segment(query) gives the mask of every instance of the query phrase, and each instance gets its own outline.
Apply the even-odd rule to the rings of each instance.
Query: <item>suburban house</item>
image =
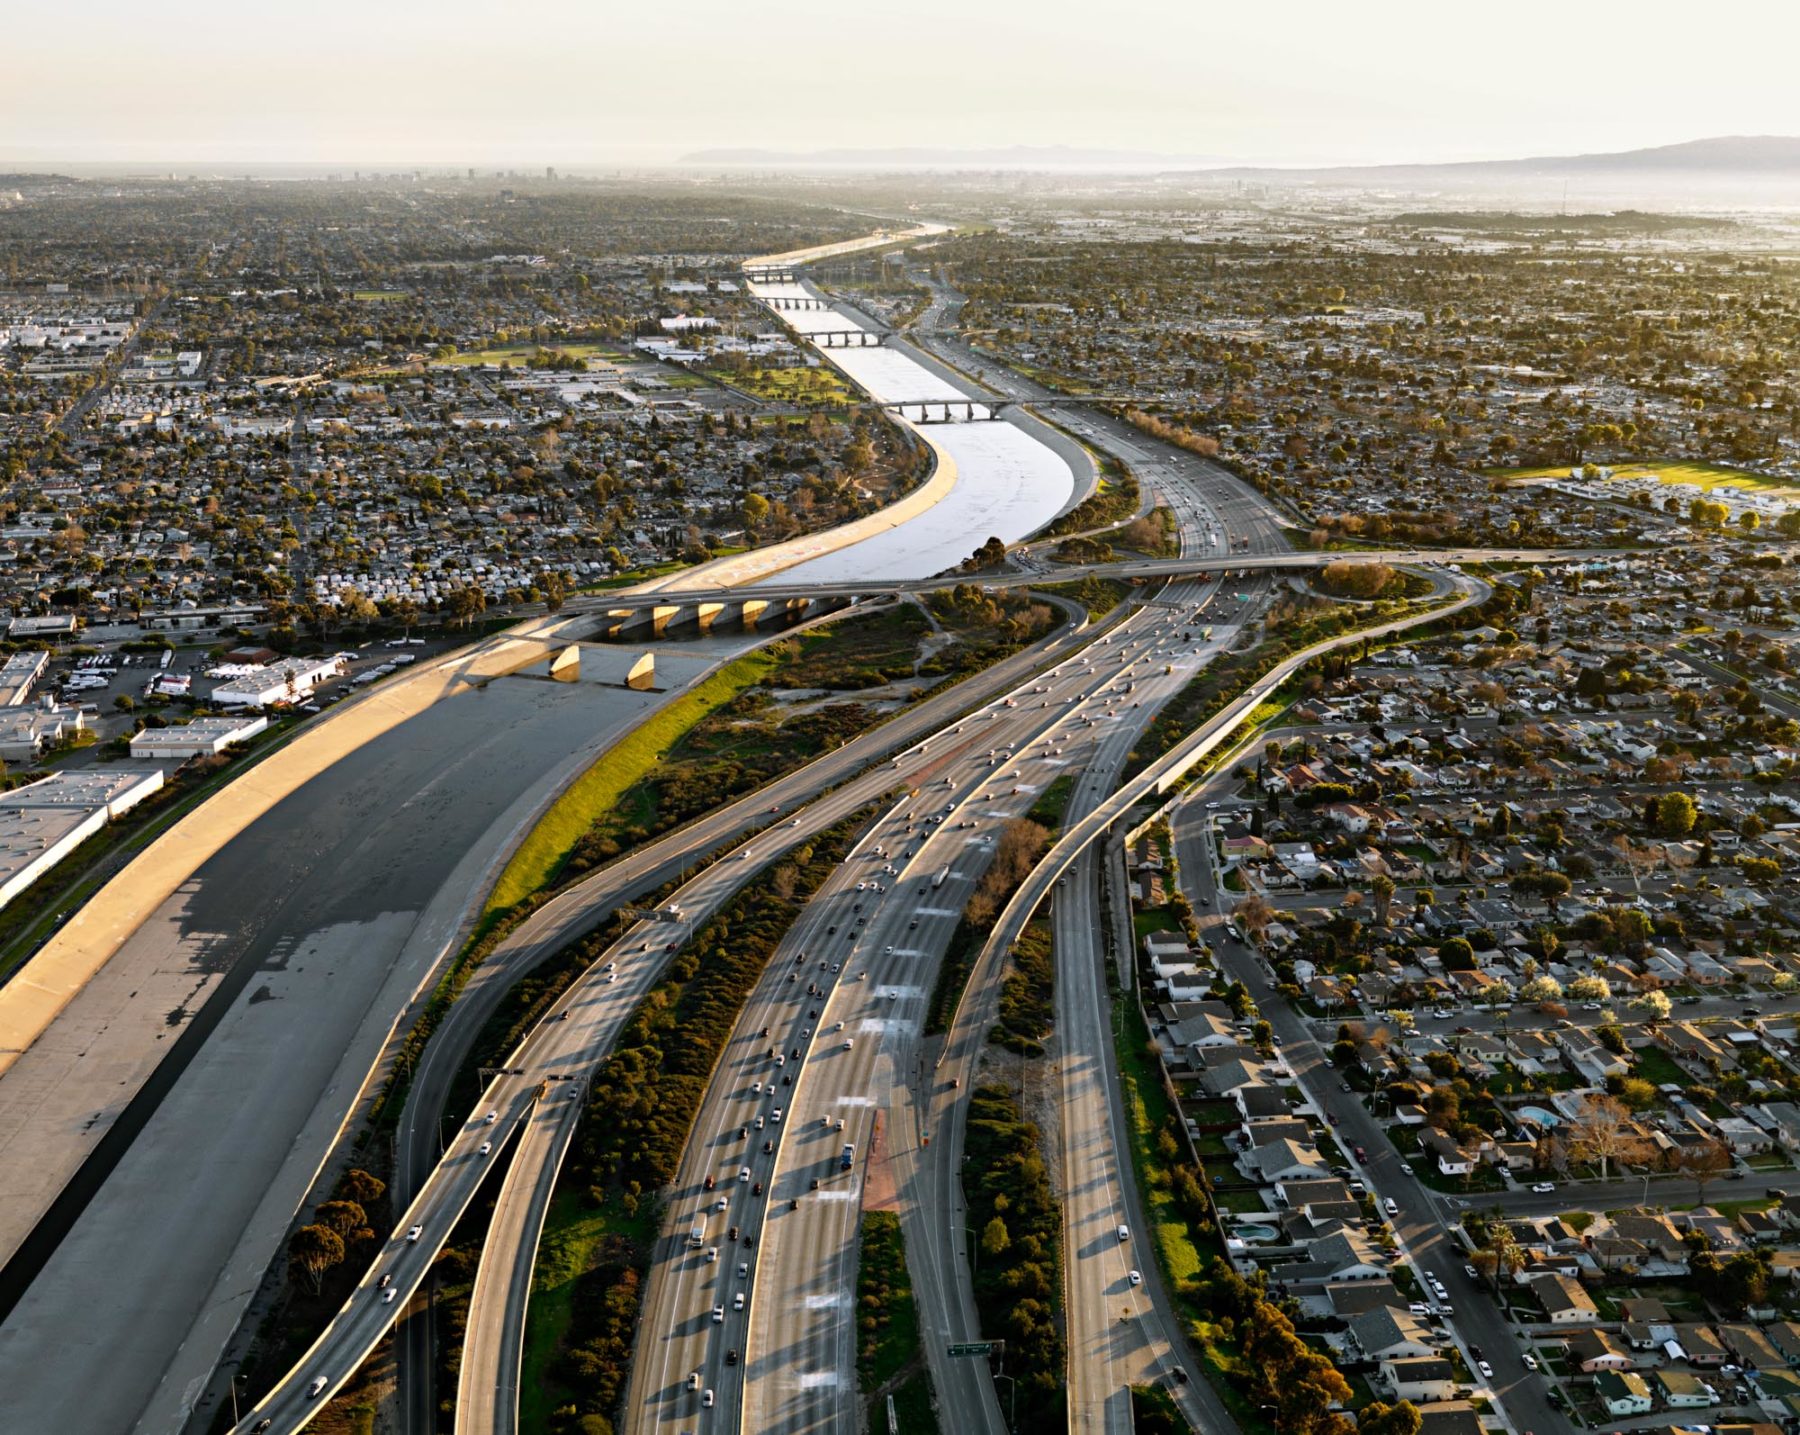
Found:
[[[1377,1361],[1410,1358],[1423,1358],[1437,1354],[1429,1328],[1409,1313],[1389,1307],[1382,1307],[1352,1318],[1347,1323],[1348,1336],[1366,1358]]]
[[[1692,1371],[1659,1369],[1649,1378],[1663,1406],[1672,1409],[1709,1407],[1717,1402],[1717,1396],[1713,1387]]]
[[[1412,1401],[1417,1404],[1432,1400],[1444,1400],[1453,1397],[1456,1386],[1455,1373],[1450,1360],[1437,1356],[1381,1360],[1379,1367],[1380,1374],[1395,1399]]]
[[[1644,1413],[1651,1409],[1653,1403],[1648,1382],[1643,1377],[1631,1372],[1602,1371],[1595,1379],[1595,1393],[1610,1415],[1621,1416]]]
[[[1570,1332],[1565,1341],[1565,1349],[1570,1365],[1587,1374],[1594,1374],[1604,1370],[1622,1371],[1635,1367],[1636,1360],[1630,1351],[1620,1345],[1618,1338],[1609,1331],[1597,1328],[1585,1328]]]
[[[1532,1281],[1529,1286],[1551,1324],[1591,1324],[1598,1320],[1598,1308],[1577,1280],[1564,1275],[1551,1274],[1542,1276]]]
[[[1420,1148],[1434,1158],[1440,1174],[1447,1176],[1462,1176],[1472,1172],[1476,1164],[1476,1157],[1444,1132],[1434,1127],[1427,1127],[1420,1131]]]
[[[1260,1179],[1265,1182],[1285,1182],[1329,1175],[1329,1168],[1316,1149],[1303,1147],[1291,1138],[1283,1138],[1255,1151],[1248,1159]]]

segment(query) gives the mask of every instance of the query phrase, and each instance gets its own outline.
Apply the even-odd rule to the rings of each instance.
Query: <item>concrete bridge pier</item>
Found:
[[[631,690],[648,691],[655,689],[655,652],[645,652],[631,666],[625,680],[625,686]]]
[[[649,610],[634,608],[617,608],[608,610],[600,615],[600,623],[595,636],[605,641],[614,642],[633,640],[649,630]]]
[[[599,622],[589,641],[616,643],[643,643],[661,640],[676,640],[685,635],[700,636],[735,626],[752,633],[767,627],[784,627],[852,605],[856,598],[825,593],[780,598],[742,597],[681,600],[670,594],[671,601],[651,601],[640,607],[609,609],[597,615]],[[578,673],[579,658],[564,655],[553,664],[551,676],[564,676],[556,668],[566,659]]]

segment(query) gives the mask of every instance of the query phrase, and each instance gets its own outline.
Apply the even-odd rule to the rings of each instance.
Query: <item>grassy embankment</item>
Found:
[[[636,727],[587,770],[551,805],[508,862],[485,907],[488,914],[502,913],[553,882],[575,845],[601,815],[613,809],[627,788],[655,766],[700,719],[748,689],[776,667],[775,660],[765,651],[754,651],[732,661]]]
[[[1141,492],[1136,476],[1109,455],[1094,455],[1099,477],[1094,492],[1044,530],[1047,537],[1061,537],[1124,523],[1135,515],[1141,502]]]

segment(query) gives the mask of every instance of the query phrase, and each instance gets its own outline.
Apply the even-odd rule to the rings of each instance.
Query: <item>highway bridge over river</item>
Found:
[[[767,581],[754,586],[584,595],[570,600],[564,611],[593,613],[609,619],[602,636],[628,640],[692,625],[705,632],[717,624],[755,626],[779,620],[784,622],[859,600],[939,591],[970,582],[994,588],[1101,579],[1133,583],[1214,575],[1317,571],[1335,563],[1399,565],[1485,563],[1544,565],[1604,561],[1630,555],[1632,550],[1611,548],[1565,549],[1542,548],[1421,550],[1408,548],[1340,551],[1291,551],[1128,560],[1059,566],[1047,574],[947,573],[916,580],[887,579],[826,584]]]

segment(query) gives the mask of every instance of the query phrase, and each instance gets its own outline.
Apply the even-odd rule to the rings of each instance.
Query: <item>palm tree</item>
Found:
[[[1396,885],[1392,878],[1385,873],[1379,873],[1371,880],[1371,891],[1375,904],[1375,915],[1377,923],[1384,927],[1388,925],[1391,905],[1396,889]]]

